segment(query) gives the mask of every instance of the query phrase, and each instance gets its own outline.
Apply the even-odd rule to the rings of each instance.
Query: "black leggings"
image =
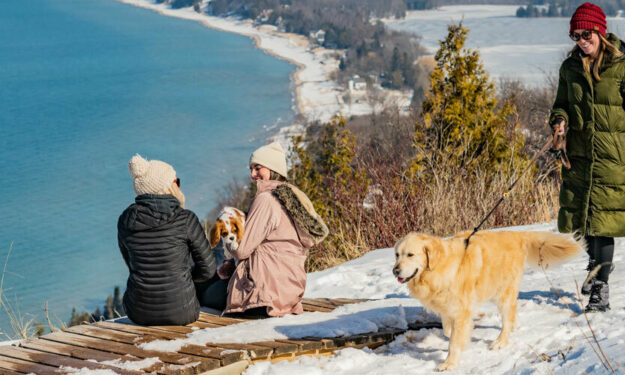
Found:
[[[597,279],[607,283],[608,281],[612,263],[614,250],[614,237],[592,236],[586,236],[585,239],[588,245],[587,252],[591,259],[595,261],[595,265],[602,265],[597,275]]]
[[[212,308],[218,310],[223,310],[226,308],[227,298],[227,288],[229,280],[222,280],[216,275],[208,281],[200,283],[195,283],[197,297],[201,306]]]

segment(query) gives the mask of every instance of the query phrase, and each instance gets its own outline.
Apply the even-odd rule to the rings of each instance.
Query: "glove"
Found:
[[[555,150],[559,150],[563,148],[565,137],[565,128],[566,122],[563,117],[557,117],[551,125],[553,138],[553,144],[552,148]]]
[[[218,270],[217,273],[220,278],[221,279],[225,280],[230,278],[234,272],[235,268],[235,266],[234,261],[230,260],[226,260],[221,266]]]

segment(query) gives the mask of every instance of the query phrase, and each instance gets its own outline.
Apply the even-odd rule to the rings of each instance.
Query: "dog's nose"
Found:
[[[400,271],[399,266],[395,266],[393,269],[393,274],[397,277],[399,275]]]
[[[234,235],[231,235],[227,238],[231,241],[234,241],[235,240],[235,236]]]

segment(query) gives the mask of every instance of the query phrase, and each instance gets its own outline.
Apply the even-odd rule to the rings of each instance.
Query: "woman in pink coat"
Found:
[[[225,313],[242,313],[259,316],[282,316],[286,314],[298,314],[303,312],[301,301],[306,285],[305,261],[308,249],[325,238],[328,230],[323,221],[314,210],[310,201],[298,188],[286,182],[287,169],[284,151],[278,142],[258,148],[250,157],[251,178],[256,181],[257,191],[246,220],[245,232],[240,245],[234,254],[239,263],[228,285],[228,298]]]

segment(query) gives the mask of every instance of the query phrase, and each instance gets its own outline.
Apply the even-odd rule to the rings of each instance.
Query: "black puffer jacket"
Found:
[[[135,197],[136,203],[129,206],[121,215],[118,222],[118,241],[121,252],[130,272],[123,300],[125,312],[133,322],[143,325],[185,325],[198,320],[200,306],[197,299],[193,281],[205,281],[216,273],[216,261],[197,217],[193,212],[181,208],[178,200],[173,195],[156,195],[146,194]]]

